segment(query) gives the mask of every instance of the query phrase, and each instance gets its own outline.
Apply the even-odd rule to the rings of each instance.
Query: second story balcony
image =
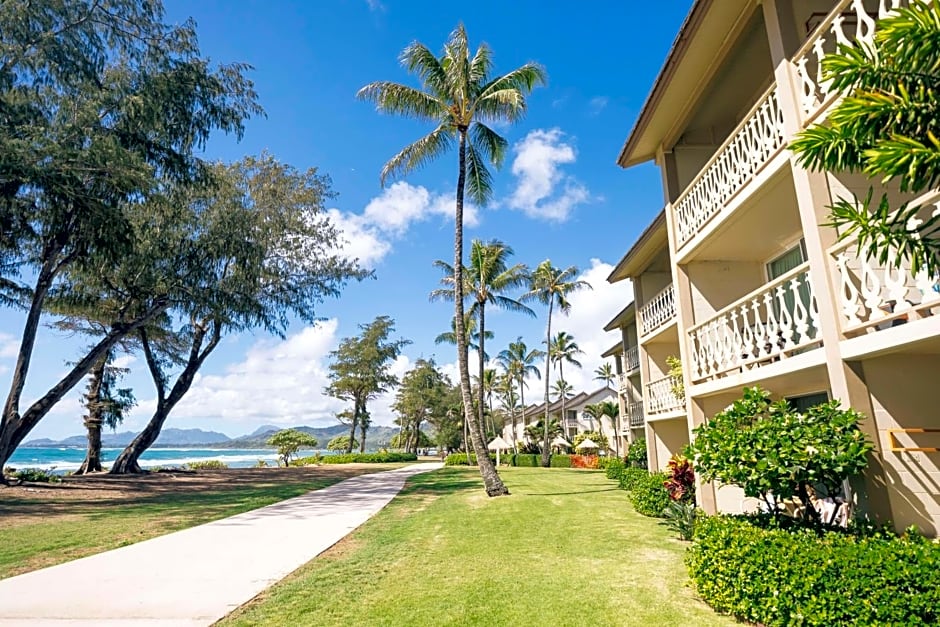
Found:
[[[673,285],[669,284],[645,303],[638,313],[640,321],[640,328],[641,336],[646,337],[675,318],[675,299]]]
[[[637,346],[632,346],[624,351],[623,361],[624,373],[628,375],[639,369],[639,352]]]
[[[668,417],[668,415],[684,411],[685,407],[685,399],[678,393],[682,382],[676,377],[668,375],[667,376],[651,381],[645,385],[645,394],[644,394],[646,413],[650,418],[657,417]]]
[[[636,428],[640,428],[644,426],[645,422],[643,404],[642,402],[631,402],[626,407],[626,421],[631,429]]]
[[[689,378],[693,384],[711,380],[747,369],[755,368],[821,345],[819,317],[814,289],[809,277],[809,263],[803,263],[725,307],[703,321],[689,328],[687,332],[692,364],[689,370]]]

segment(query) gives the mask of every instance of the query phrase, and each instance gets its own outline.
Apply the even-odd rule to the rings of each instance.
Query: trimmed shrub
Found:
[[[572,455],[570,459],[571,467],[575,468],[596,469],[598,466],[598,456],[594,455]]]
[[[368,463],[393,463],[417,461],[417,457],[414,453],[392,452],[384,453],[358,453],[322,456],[320,463],[327,464]]]
[[[603,459],[603,464],[599,463],[599,468],[604,468],[607,479],[619,480],[622,472],[627,467],[622,459],[615,457],[608,457]]]
[[[540,454],[519,453],[511,456],[511,465],[521,467],[538,467],[541,465]]]
[[[183,468],[190,470],[217,470],[228,469],[228,465],[220,460],[198,460],[183,464]]]
[[[661,472],[648,474],[637,480],[630,493],[630,498],[636,511],[644,515],[652,517],[664,517],[663,512],[672,501],[664,485],[667,476]]]
[[[468,466],[475,466],[477,463],[476,455],[472,453],[468,455],[464,453],[456,453],[448,455],[445,459],[444,464],[447,466],[459,465]],[[489,456],[494,465],[496,462],[496,458],[495,454],[490,454]]]
[[[550,457],[550,467],[555,468],[567,468],[576,467],[575,458],[579,458],[582,456],[559,454],[555,454]]]
[[[849,532],[799,526],[784,529],[766,516],[716,516],[701,518],[696,525],[694,541],[685,559],[698,594],[715,609],[751,623],[769,625],[923,625],[940,622],[940,546],[915,534],[902,538],[885,531]]]
[[[647,447],[645,438],[638,438],[629,445],[625,458],[625,462],[629,466],[646,469],[648,465],[647,458]]]
[[[635,485],[646,478],[650,473],[646,470],[641,468],[627,467],[621,471],[619,482],[619,488],[628,491],[632,491]]]

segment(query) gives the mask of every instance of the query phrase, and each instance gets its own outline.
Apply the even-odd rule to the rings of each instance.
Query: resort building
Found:
[[[565,438],[570,442],[575,435],[586,432],[598,432],[607,437],[611,453],[622,455],[624,450],[622,441],[618,436],[620,426],[617,420],[613,421],[606,417],[598,418],[593,416],[585,409],[589,406],[607,401],[618,403],[617,391],[608,387],[603,387],[591,392],[583,392],[566,399],[564,405],[564,418],[561,398],[549,404],[549,413],[552,421],[558,421],[562,428]],[[523,424],[521,412],[516,415],[516,435],[513,439],[512,421],[507,416],[501,437],[508,442],[525,442],[529,440],[524,429],[534,425],[543,419],[545,414],[545,405],[543,404],[528,406],[525,411],[525,423]]]
[[[794,135],[814,123],[823,123],[838,95],[820,75],[820,59],[838,45],[872,40],[876,20],[901,0],[696,0],[618,158],[623,168],[654,160],[661,172],[665,205],[611,273],[609,281],[632,280],[636,303],[622,310],[606,327],[621,330],[621,343],[613,349],[621,374],[620,401],[625,417],[638,403],[642,410],[651,468],[660,468],[689,441],[691,430],[741,396],[742,387],[758,384],[801,408],[832,397],[868,416],[863,426],[876,447],[857,492],[860,507],[877,520],[891,520],[899,530],[914,525],[935,536],[940,530],[940,421],[931,387],[940,377],[940,295],[937,278],[903,265],[899,270],[858,252],[855,240],[844,240],[827,224],[830,205],[839,198],[887,193],[893,205],[913,199],[927,217],[940,206],[939,192],[908,200],[894,187],[844,172],[811,172],[799,166],[788,146]],[[736,488],[702,485],[698,499],[707,511],[741,511],[752,506]]]

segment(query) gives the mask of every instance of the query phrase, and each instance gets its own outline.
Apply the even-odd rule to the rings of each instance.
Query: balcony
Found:
[[[832,89],[831,82],[824,79],[821,62],[826,55],[836,50],[839,45],[853,46],[859,43],[870,45],[874,36],[876,20],[888,16],[894,9],[911,4],[909,0],[880,0],[877,15],[871,15],[866,11],[862,0],[841,0],[793,57],[792,61],[795,66],[804,125],[811,123],[838,98],[839,93]]]
[[[634,402],[628,404],[626,408],[628,423],[630,428],[639,428],[643,427],[645,422],[643,410],[643,402]]]
[[[677,241],[676,246],[679,251],[694,238],[763,168],[784,146],[784,122],[775,84],[763,95],[678,198],[672,204],[672,209]]]
[[[898,263],[898,252],[892,249],[884,263],[858,250],[857,238],[850,237],[829,248],[828,253],[834,272],[833,276],[837,287],[837,305],[842,332],[848,337],[874,332],[925,317],[940,314],[940,280],[922,269],[915,274],[909,261],[905,259]],[[940,191],[932,191],[912,202],[923,209],[915,220],[940,214]]]
[[[764,365],[821,345],[818,310],[814,290],[808,274],[809,264],[804,263],[727,306],[703,322],[692,327],[687,331],[692,363],[688,373],[692,384],[699,383]]]
[[[639,369],[639,354],[637,345],[627,349],[624,353],[624,366],[625,374],[630,374]]]
[[[676,377],[668,376],[650,382],[645,385],[645,398],[647,413],[650,417],[657,416],[685,410],[685,400],[676,393],[677,386],[681,385],[681,380]]]
[[[641,335],[645,337],[670,321],[675,317],[675,302],[673,286],[670,284],[650,299],[639,311]]]

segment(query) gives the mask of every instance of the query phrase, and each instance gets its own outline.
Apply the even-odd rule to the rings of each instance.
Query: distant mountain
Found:
[[[271,448],[266,443],[269,437],[283,428],[265,424],[248,435],[232,438],[220,432],[206,431],[197,428],[189,429],[165,428],[154,445],[155,448],[195,448],[209,446],[216,448],[234,449],[251,448]],[[85,447],[87,443],[86,435],[76,435],[60,440],[44,438],[24,442],[21,446],[25,448]],[[291,428],[310,434],[318,439],[320,447],[324,447],[335,436],[348,434],[349,426],[338,424],[333,426],[316,428],[303,426]],[[387,447],[392,438],[399,432],[396,428],[374,426],[369,429],[366,443],[369,450]],[[127,446],[137,434],[130,431],[115,433],[102,433],[102,444],[103,448],[119,448]]]

